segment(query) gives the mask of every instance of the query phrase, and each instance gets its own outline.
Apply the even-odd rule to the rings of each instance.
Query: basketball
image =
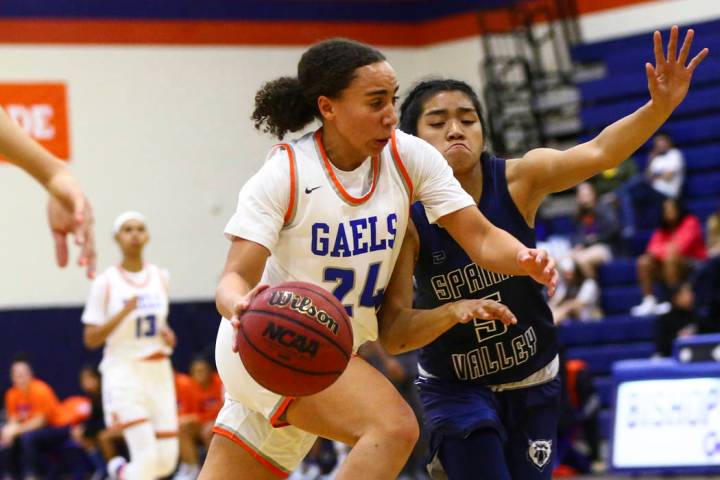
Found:
[[[249,308],[241,317],[238,339],[238,351],[245,368],[260,385],[278,394],[295,397],[314,394],[330,386],[344,371],[352,353],[353,335],[350,320],[343,305],[328,291],[314,284],[296,281],[282,283],[263,291],[255,297]]]

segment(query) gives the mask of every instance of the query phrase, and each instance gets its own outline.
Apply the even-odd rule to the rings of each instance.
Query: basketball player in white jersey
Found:
[[[78,264],[86,267],[88,278],[94,278],[96,257],[94,239],[94,219],[91,206],[64,163],[55,157],[31,138],[0,108],[0,153],[7,160],[23,169],[40,183],[50,195],[48,202],[48,220],[55,244],[57,264],[61,267],[67,266],[68,257],[67,235],[73,235],[76,244],[81,248]]]
[[[129,463],[120,457],[113,458],[107,466],[111,477],[129,480],[150,480],[165,477],[175,469],[178,457],[178,422],[173,372],[169,358],[175,343],[174,334],[167,324],[168,308],[168,272],[143,261],[142,252],[149,239],[144,218],[139,212],[125,212],[115,220],[112,231],[123,255],[122,264],[108,268],[94,280],[83,315],[85,345],[92,349],[105,345],[100,369],[102,374],[102,396],[107,428],[121,428],[130,454]]]
[[[237,211],[225,229],[232,242],[223,275],[217,290],[216,303],[225,320],[221,322],[216,345],[216,360],[227,394],[200,479],[282,479],[300,463],[318,435],[354,446],[336,475],[338,479],[395,479],[419,435],[414,413],[388,381],[358,356],[352,357],[344,374],[332,385],[318,394],[299,398],[282,397],[259,386],[248,374],[234,348],[234,331],[259,285],[289,280],[313,281],[334,292],[351,315],[356,347],[377,337],[375,309],[379,306],[405,232],[411,202],[422,199],[432,221],[439,221],[479,265],[506,274],[529,275],[554,289],[557,273],[544,251],[527,249],[509,234],[490,225],[454,178],[444,158],[429,144],[394,129],[397,119],[394,108],[397,83],[394,70],[374,47],[339,38],[313,45],[300,59],[297,78],[284,77],[268,83],[256,94],[255,123],[278,137],[300,130],[317,117],[323,128],[273,150],[264,166],[241,190]],[[500,304],[485,303],[493,317],[512,323],[514,317]]]

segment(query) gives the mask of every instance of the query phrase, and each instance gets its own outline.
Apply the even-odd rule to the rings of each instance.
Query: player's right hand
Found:
[[[123,311],[127,314],[128,314],[136,309],[138,305],[139,300],[139,296],[134,296],[127,300],[123,306]]]
[[[473,300],[461,300],[449,304],[450,313],[457,323],[467,323],[476,318],[482,320],[498,320],[506,325],[517,324],[517,319],[508,307],[497,301],[486,299],[475,299]]]
[[[73,235],[75,244],[81,248],[77,264],[85,267],[88,278],[94,278],[96,262],[94,222],[92,207],[75,180],[68,172],[62,171],[51,178],[47,185],[47,189],[50,194],[47,207],[48,221],[55,245],[57,263],[61,267],[67,266],[68,254],[67,235]]]
[[[258,284],[253,288],[241,299],[233,306],[233,316],[229,319],[233,328],[233,333],[234,337],[233,342],[233,352],[239,352],[239,331],[242,315],[249,309],[250,305],[256,296],[269,287],[269,284]]]

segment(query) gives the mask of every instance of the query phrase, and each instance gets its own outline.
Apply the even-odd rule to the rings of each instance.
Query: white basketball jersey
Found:
[[[124,271],[117,267],[110,267],[104,273],[107,280],[107,286],[105,306],[105,317],[106,321],[120,311],[128,300],[135,296],[139,297],[136,309],[128,314],[112,333],[106,339],[101,367],[117,361],[142,359],[157,354],[169,355],[173,350],[161,339],[159,331],[166,326],[169,307],[167,286],[159,267],[148,263],[143,270],[144,275],[138,280],[131,279]]]
[[[289,156],[291,189],[290,202],[279,238],[264,271],[262,282],[272,284],[293,280],[307,281],[320,285],[332,292],[345,306],[352,318],[355,350],[363,343],[377,338],[377,325],[376,310],[380,305],[402,243],[407,224],[412,195],[412,184],[396,148],[395,135],[379,157],[371,159],[373,180],[369,190],[363,197],[355,197],[348,193],[337,178],[322,145],[320,130],[288,144],[279,145]]]

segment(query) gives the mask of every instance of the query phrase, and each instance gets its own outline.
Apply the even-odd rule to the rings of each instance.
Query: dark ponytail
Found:
[[[255,97],[255,107],[252,117],[256,129],[261,130],[282,139],[286,133],[301,130],[315,118],[321,118],[317,106],[317,97],[322,96],[336,99],[355,77],[355,69],[385,60],[384,55],[369,45],[346,39],[337,38],[324,41],[314,45],[303,54],[298,65],[298,77],[281,77],[264,84]]]

